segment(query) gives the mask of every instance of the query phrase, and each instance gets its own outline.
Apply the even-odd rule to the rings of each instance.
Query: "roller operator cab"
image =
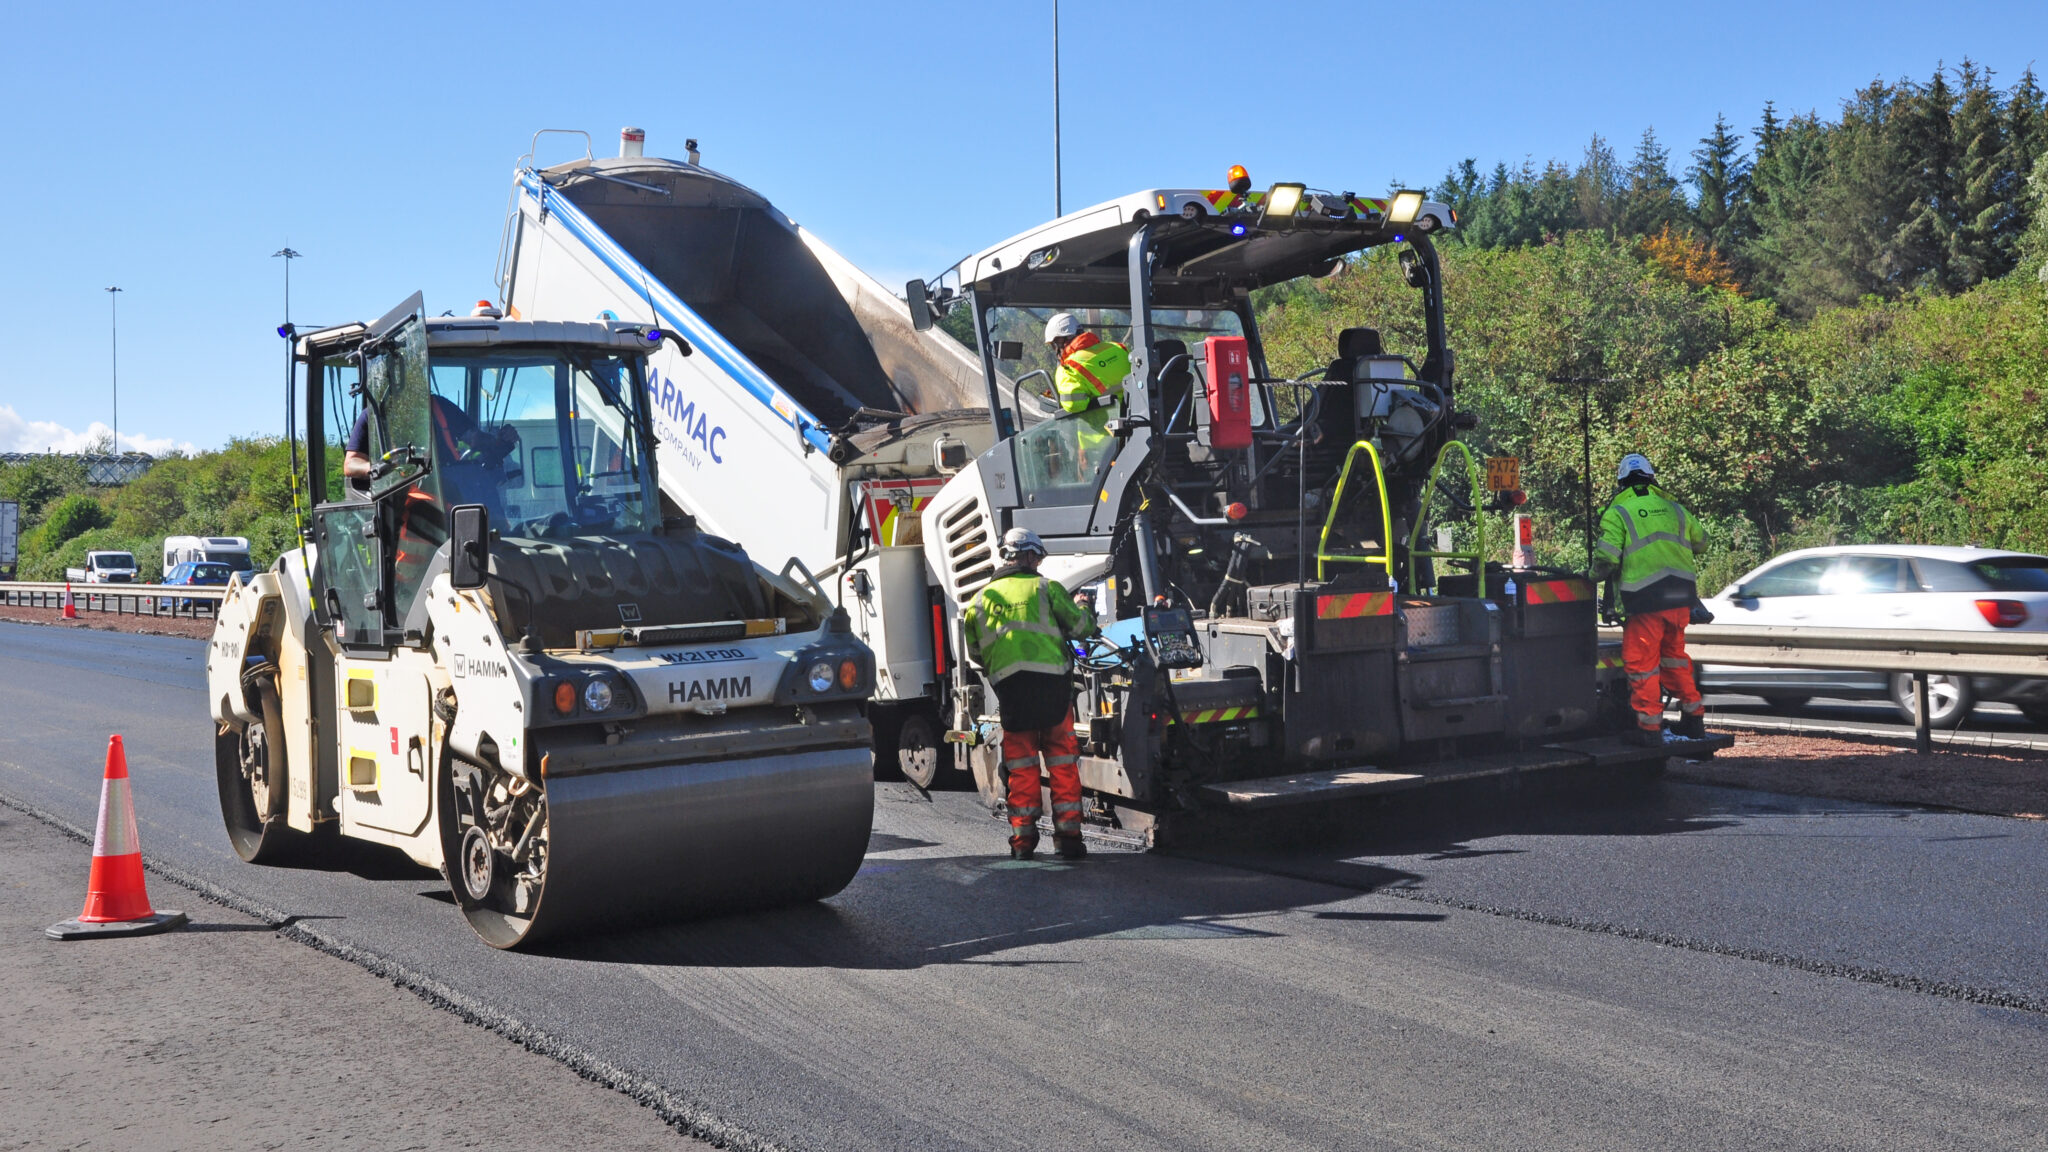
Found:
[[[829,896],[850,881],[865,850],[872,814],[870,731],[861,709],[874,683],[873,655],[820,593],[773,574],[663,501],[653,459],[645,363],[650,349],[678,341],[645,324],[512,321],[494,314],[428,319],[417,295],[379,320],[299,336],[295,351],[308,431],[300,480],[315,496],[303,546],[227,594],[208,659],[222,812],[237,853],[252,863],[318,859],[334,835],[393,846],[445,875],[470,924],[491,944],[507,948],[582,929]],[[342,479],[344,446],[359,451],[366,475]]]
[[[979,351],[997,443],[945,486],[923,513],[926,554],[954,624],[1000,562],[993,545],[1008,527],[1032,528],[1048,545],[1043,571],[1093,601],[1105,633],[1080,662],[1076,706],[1084,785],[1123,821],[1206,803],[1279,802],[1289,788],[1339,790],[1366,763],[1384,769],[1566,737],[1595,719],[1597,644],[1593,585],[1580,575],[1487,565],[1488,496],[1459,432],[1473,423],[1455,404],[1454,357],[1446,342],[1439,264],[1430,236],[1455,222],[1450,209],[1407,191],[1380,200],[1284,185],[1256,194],[1233,172],[1233,190],[1148,190],[1066,216],[967,258],[936,282],[909,285],[913,316],[963,334]],[[1296,379],[1271,372],[1254,316],[1253,293],[1301,277],[1327,276],[1383,247],[1414,295],[1371,328],[1346,329],[1331,343],[1328,366]],[[1056,405],[1045,323],[1061,311],[1129,352],[1122,404],[1074,416]],[[994,696],[971,668],[954,668],[948,739],[963,747],[985,793],[998,794]],[[1460,547],[1436,546],[1432,520],[1455,521]],[[1506,552],[1502,520],[1493,516],[1496,551]]]

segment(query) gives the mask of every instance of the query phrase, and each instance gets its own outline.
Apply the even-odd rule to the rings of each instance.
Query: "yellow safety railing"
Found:
[[[1391,518],[1384,473],[1378,451],[1370,441],[1360,440],[1349,449],[1319,537],[1317,556],[1317,580],[1329,579],[1326,569],[1330,563],[1359,563],[1379,565],[1392,577]],[[1377,496],[1381,530],[1379,536],[1380,555],[1333,553],[1330,549],[1330,537],[1348,489],[1355,461],[1362,450],[1368,456]]]
[[[1482,472],[1468,445],[1452,439],[1442,446],[1432,467],[1409,544],[1408,555],[1409,588],[1418,591],[1422,590],[1417,578],[1417,562],[1419,558],[1442,559],[1461,559],[1473,561],[1477,584],[1476,595],[1483,599],[1486,595],[1486,543],[1485,514],[1477,510],[1483,490]],[[1469,552],[1424,550],[1421,545],[1430,497],[1436,493],[1438,477],[1452,448],[1457,448],[1464,459],[1475,510],[1475,550]]]

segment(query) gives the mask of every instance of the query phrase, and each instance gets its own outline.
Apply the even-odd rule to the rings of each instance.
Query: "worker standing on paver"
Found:
[[[1096,622],[1059,583],[1037,573],[1047,550],[1038,536],[1028,529],[1012,528],[1001,539],[1001,555],[1006,565],[997,571],[962,616],[967,652],[995,687],[1002,726],[1001,763],[1008,803],[1013,859],[1030,860],[1038,843],[1037,821],[1040,815],[1039,761],[1042,754],[1052,797],[1055,847],[1062,860],[1086,856],[1081,836],[1082,798],[1072,704],[1070,642],[1095,635]]]
[[[1673,732],[1690,739],[1704,736],[1703,705],[1684,646],[1684,634],[1697,600],[1697,556],[1705,547],[1700,523],[1656,484],[1653,465],[1644,455],[1631,453],[1621,460],[1617,473],[1621,488],[1603,514],[1593,570],[1595,578],[1617,577],[1625,614],[1623,656],[1637,723],[1636,740],[1647,745],[1662,743],[1663,692],[1679,698],[1682,717]]]
[[[1058,402],[1068,417],[1075,420],[1078,457],[1076,481],[1092,475],[1101,465],[1111,438],[1106,429],[1110,416],[1124,398],[1124,381],[1131,369],[1127,348],[1083,330],[1075,315],[1063,311],[1049,318],[1045,332],[1046,343],[1052,347],[1057,364],[1053,379]]]

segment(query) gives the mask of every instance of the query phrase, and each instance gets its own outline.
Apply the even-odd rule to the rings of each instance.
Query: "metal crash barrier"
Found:
[[[1932,751],[1926,679],[1929,674],[2048,677],[2048,635],[1968,632],[1943,630],[1870,630],[1777,626],[1697,625],[1686,630],[1686,649],[1694,662],[1787,668],[1844,669],[1915,675],[1916,750]],[[1619,641],[1620,629],[1602,629],[1603,640]]]
[[[228,590],[223,586],[180,586],[149,584],[73,584],[68,585],[76,609],[80,612],[98,612],[119,615],[200,619],[214,617]],[[0,605],[62,609],[67,584],[63,582],[15,582],[0,582]]]

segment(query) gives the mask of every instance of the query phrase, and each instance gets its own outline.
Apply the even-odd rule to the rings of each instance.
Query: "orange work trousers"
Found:
[[[1639,727],[1653,732],[1662,728],[1664,692],[1679,698],[1682,714],[1703,713],[1703,705],[1684,646],[1684,632],[1690,620],[1690,608],[1675,608],[1660,611],[1629,615],[1624,624],[1623,656],[1633,707]]]
[[[1030,731],[1003,730],[1001,749],[1013,846],[1035,845],[1038,839],[1037,822],[1042,812],[1041,803],[1039,761],[1042,753],[1049,781],[1056,835],[1078,835],[1081,829],[1082,794],[1077,765],[1078,748],[1071,709],[1057,724],[1045,729]]]

